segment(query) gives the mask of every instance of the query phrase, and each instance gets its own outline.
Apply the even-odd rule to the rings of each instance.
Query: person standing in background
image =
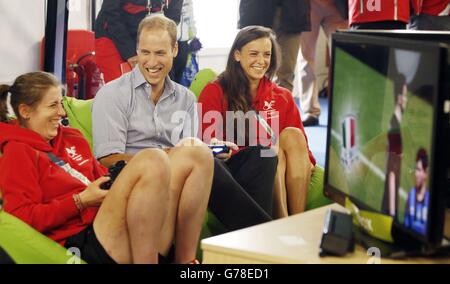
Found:
[[[408,88],[405,75],[399,74],[393,79],[394,85],[394,111],[389,123],[389,129],[387,133],[387,157],[386,166],[385,187],[382,202],[381,209],[383,213],[395,217],[397,214],[398,201],[401,173],[401,166],[403,154],[403,142],[401,130],[403,116],[407,106],[408,98]]]
[[[136,44],[138,26],[142,19],[151,14],[162,13],[167,17],[179,24],[183,0],[104,0],[95,24],[95,33],[96,41],[95,45],[96,53],[96,61],[100,70],[104,76],[105,83],[113,80],[119,77],[129,69],[130,64],[132,69],[137,63]]]
[[[450,0],[411,0],[414,9],[414,13],[411,17],[409,22],[408,29],[417,30],[435,30],[450,31]]]
[[[196,52],[201,48],[201,44],[196,36],[197,32],[194,19],[193,0],[184,0],[182,8],[180,21],[177,27],[178,54],[175,58],[173,68],[170,75],[173,80],[178,83],[182,84],[181,80],[182,76],[187,64],[189,57],[192,53]]]
[[[310,18],[310,0],[241,0],[239,10],[240,17],[238,25],[240,29],[248,26],[255,25],[263,26],[271,28],[275,31],[278,43],[280,44],[282,56],[281,60],[282,62],[277,74],[277,84],[292,91],[295,74],[295,70],[300,44],[300,36],[302,32],[309,31],[311,27]]]
[[[330,39],[330,35],[338,29],[346,29],[348,25],[345,14],[341,14],[334,2],[345,1],[347,0],[311,0],[311,31],[302,33],[300,44],[300,51],[297,65],[299,78],[296,80],[298,93],[301,108],[305,115],[303,121],[303,126],[314,126],[319,124],[320,106],[318,99],[319,95],[315,73],[315,67],[316,49],[320,28],[322,27],[328,40]]]
[[[349,24],[351,29],[406,29],[406,26],[409,21],[410,11],[410,2],[407,0],[392,0],[388,1],[384,0],[348,0],[349,10]]]

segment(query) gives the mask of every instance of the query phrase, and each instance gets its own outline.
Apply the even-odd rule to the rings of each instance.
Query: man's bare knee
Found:
[[[197,138],[193,137],[188,137],[190,138],[186,138],[182,139],[179,143],[177,143],[176,147],[183,146],[203,146],[205,145],[202,141]]]
[[[187,139],[183,139],[184,143],[177,145],[178,156],[179,155],[193,163],[206,165],[211,164],[212,167],[213,156],[211,151],[204,143],[199,140],[195,138],[189,138]]]
[[[129,166],[131,166],[133,171],[138,172],[145,177],[149,177],[149,176],[168,179],[170,175],[170,171],[169,160],[167,154],[163,151],[159,149],[148,149],[138,152],[133,158]]]

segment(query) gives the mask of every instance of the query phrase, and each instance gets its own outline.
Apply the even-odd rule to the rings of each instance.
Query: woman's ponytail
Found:
[[[10,86],[8,85],[0,85],[0,122],[6,122],[8,119],[8,113],[7,100],[8,94],[10,90]]]

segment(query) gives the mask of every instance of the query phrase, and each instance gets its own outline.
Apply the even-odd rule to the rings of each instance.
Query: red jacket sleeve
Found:
[[[201,125],[198,129],[202,132],[197,136],[206,143],[210,142],[211,138],[216,138],[223,141],[223,118],[224,120],[223,114],[226,110],[223,100],[223,92],[221,88],[218,84],[214,83],[208,83],[204,88],[199,96],[198,101],[199,121]]]
[[[39,186],[38,157],[40,153],[23,144],[12,142],[6,146],[4,155],[0,161],[0,187],[3,193],[3,198],[5,202],[4,207],[6,211],[19,218],[33,227],[40,232],[44,232],[65,224],[65,222],[79,214],[78,210],[71,195],[66,196],[59,199],[54,199],[47,203],[43,203],[43,189]]]

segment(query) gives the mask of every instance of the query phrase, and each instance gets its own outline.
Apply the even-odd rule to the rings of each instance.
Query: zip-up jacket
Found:
[[[78,130],[70,128],[60,127],[57,136],[49,143],[34,131],[11,124],[0,123],[0,151],[4,153],[0,160],[0,185],[3,195],[5,211],[19,218],[40,232],[63,245],[67,238],[78,233],[92,223],[97,212],[97,208],[89,208],[79,211],[73,199],[73,195],[86,189],[86,185],[78,179],[74,177],[50,160],[48,153],[52,153],[61,160],[68,164],[92,182],[107,173],[107,169],[99,164],[93,156],[87,142]]]
[[[275,133],[275,137],[279,137],[279,133],[287,127],[293,127],[298,128],[303,132],[308,145],[308,140],[304,130],[299,111],[297,107],[290,91],[277,85],[265,77],[259,83],[256,96],[253,101],[252,109],[258,112],[264,120],[272,129]],[[207,84],[201,93],[198,100],[202,133],[202,139],[208,140],[208,138],[222,138],[227,139],[226,134],[222,128],[223,125],[218,125],[216,120],[211,121],[211,115],[218,114],[222,115],[222,121],[225,122],[228,109],[228,104],[224,95],[222,88],[218,82],[214,82]],[[249,130],[258,130],[256,141],[248,141],[251,143],[261,143],[266,146],[270,144],[271,136],[261,125],[261,121],[254,125],[248,125]],[[308,152],[311,163],[315,166],[316,162],[308,146]],[[278,121],[278,127],[274,126]]]
[[[375,22],[386,21],[398,21],[407,23],[409,22],[410,8],[410,4],[409,0],[349,0],[349,24],[355,24]]]

